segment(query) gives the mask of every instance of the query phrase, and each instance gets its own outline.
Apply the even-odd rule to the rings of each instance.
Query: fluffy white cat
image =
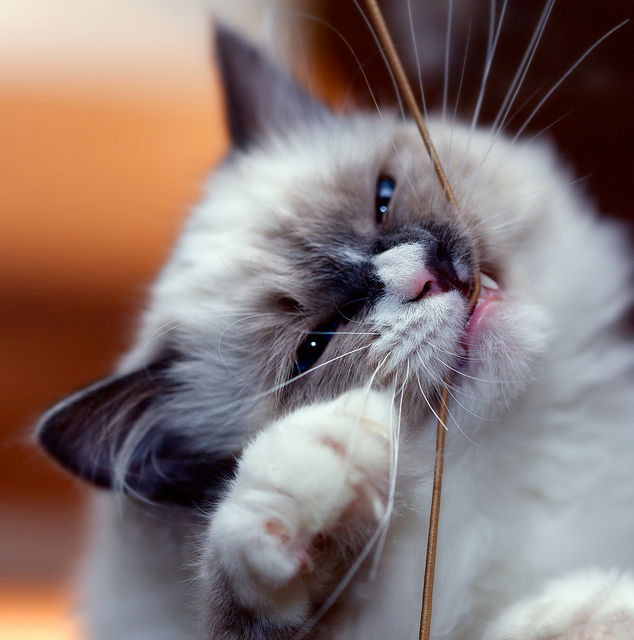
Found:
[[[496,131],[432,121],[429,128],[459,201],[461,214],[448,207],[414,125],[393,114],[333,114],[257,50],[226,29],[218,29],[217,49],[227,100],[232,150],[213,176],[155,287],[137,340],[116,375],[68,397],[42,418],[38,433],[42,445],[64,466],[89,482],[116,491],[98,496],[98,525],[86,582],[85,611],[92,637],[101,640],[270,639],[407,640],[417,637],[434,452],[436,409],[443,378],[452,374],[432,635],[453,640],[565,640],[634,637],[634,434],[634,349],[617,328],[630,303],[630,264],[618,229],[602,221],[544,142],[510,141]],[[467,307],[477,262],[485,275],[481,297],[472,316]]]

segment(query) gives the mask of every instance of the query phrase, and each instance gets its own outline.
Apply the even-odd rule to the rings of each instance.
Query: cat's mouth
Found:
[[[493,310],[501,304],[503,299],[499,284],[488,275],[482,273],[481,278],[481,290],[476,304],[467,323],[465,331],[464,348],[468,352],[469,348],[478,337],[483,327],[487,322]]]

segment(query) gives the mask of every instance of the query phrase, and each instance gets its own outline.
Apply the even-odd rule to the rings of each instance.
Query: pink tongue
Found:
[[[474,337],[478,332],[480,327],[485,321],[488,314],[491,309],[501,302],[502,298],[497,291],[483,287],[475,308],[466,326],[466,334],[468,339]]]

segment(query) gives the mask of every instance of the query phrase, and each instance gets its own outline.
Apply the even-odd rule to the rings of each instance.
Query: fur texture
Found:
[[[438,398],[443,378],[452,375],[433,623],[433,638],[530,640],[634,637],[634,581],[626,573],[634,564],[633,381],[634,350],[615,328],[629,305],[630,269],[619,230],[601,221],[545,143],[510,141],[495,132],[432,120],[430,130],[460,204],[460,215],[448,207],[415,127],[394,114],[334,114],[306,94],[282,71],[232,33],[220,29],[217,48],[227,90],[234,149],[212,177],[154,289],[137,341],[116,376],[62,401],[43,418],[38,433],[45,447],[72,472],[120,494],[99,496],[99,530],[88,571],[86,605],[93,638],[129,640],[318,638],[400,640],[417,637]],[[487,276],[478,308],[469,319],[467,300],[476,260]]]

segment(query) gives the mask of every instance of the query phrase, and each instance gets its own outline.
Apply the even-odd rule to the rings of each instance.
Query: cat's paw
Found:
[[[484,636],[488,640],[634,640],[634,576],[613,571],[588,570],[574,573],[550,582],[538,596],[519,602],[506,611]]]
[[[342,547],[354,545],[355,541],[365,541],[384,511],[388,485],[391,431],[397,424],[390,393],[354,389],[333,401],[301,409],[276,422],[260,434],[245,450],[239,464],[235,482],[212,518],[208,542],[214,549],[214,562],[219,563],[242,605],[261,612],[268,611],[287,617],[302,616],[317,591],[327,583],[334,565],[342,565]]]

